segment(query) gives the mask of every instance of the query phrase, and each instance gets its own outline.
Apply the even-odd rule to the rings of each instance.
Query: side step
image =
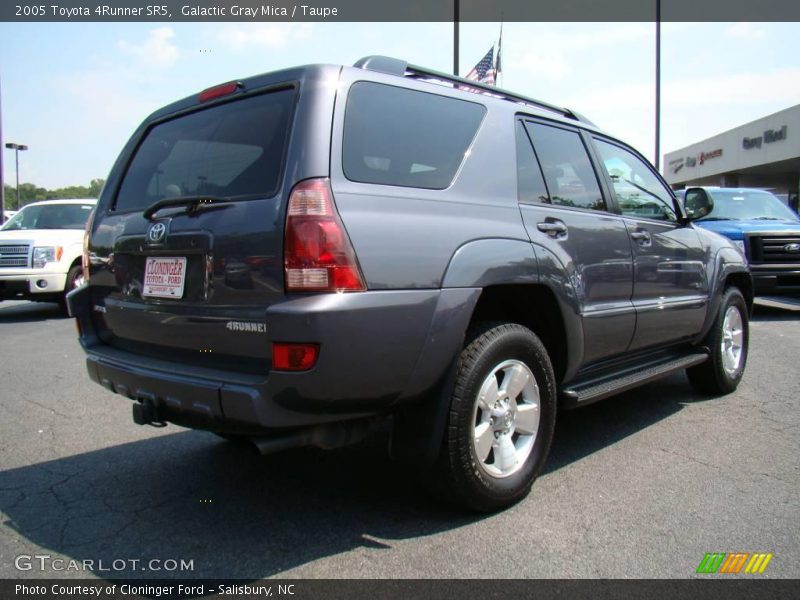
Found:
[[[577,382],[562,389],[561,394],[565,407],[573,407],[588,404],[651,382],[673,373],[701,363],[706,361],[708,357],[707,352],[696,351],[690,354],[667,358],[656,362],[650,362],[634,367],[629,367],[623,370],[584,382]]]

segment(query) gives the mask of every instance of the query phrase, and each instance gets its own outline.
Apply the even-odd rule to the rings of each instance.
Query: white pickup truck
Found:
[[[86,223],[96,203],[95,199],[76,199],[72,200],[51,200],[33,203],[24,207],[0,228],[0,300],[17,299],[58,302],[65,307],[65,294],[83,283],[82,266],[83,237]]]

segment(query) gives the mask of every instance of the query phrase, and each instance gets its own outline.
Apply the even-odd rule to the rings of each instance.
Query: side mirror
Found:
[[[697,220],[710,214],[714,206],[713,201],[707,191],[701,188],[689,188],[685,191],[684,200],[684,208],[688,220],[691,221]]]

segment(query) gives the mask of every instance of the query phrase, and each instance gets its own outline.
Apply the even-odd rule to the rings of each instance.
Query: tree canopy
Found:
[[[104,179],[92,179],[89,186],[71,186],[50,190],[37,186],[32,183],[22,183],[19,187],[20,200],[22,207],[34,201],[53,199],[92,198],[98,198],[104,183]],[[17,210],[20,206],[17,201],[17,195],[15,186],[4,185],[5,210]]]

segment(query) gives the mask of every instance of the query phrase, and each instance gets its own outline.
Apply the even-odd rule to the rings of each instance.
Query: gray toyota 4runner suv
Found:
[[[558,409],[584,405],[686,368],[692,385],[714,395],[734,391],[746,365],[752,285],[745,258],[728,240],[691,224],[711,208],[697,205],[688,216],[657,172],[637,152],[569,110],[385,57],[368,57],[349,67],[313,64],[216,86],[157,111],[140,126],[115,163],[87,231],[83,269],[89,284],[69,294],[92,380],[133,401],[134,422],[161,426],[169,422],[253,442],[263,453],[304,445],[332,448],[356,442],[378,421],[392,416],[391,455],[424,470],[437,487],[462,505],[487,512],[523,499],[546,461]]]

